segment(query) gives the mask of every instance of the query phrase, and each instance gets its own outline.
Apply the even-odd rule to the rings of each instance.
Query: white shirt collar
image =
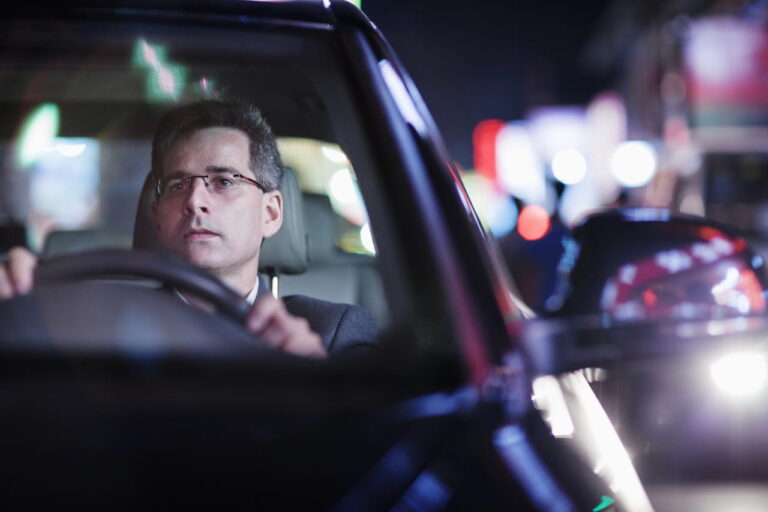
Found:
[[[257,277],[255,284],[250,293],[246,296],[245,300],[250,304],[254,304],[256,298],[259,290],[259,280]]]
[[[259,280],[257,277],[255,284],[252,289],[249,293],[245,298],[248,303],[252,305],[255,301],[258,294],[259,286]],[[182,300],[186,303],[190,304],[188,300],[175,288],[173,288],[173,292]]]

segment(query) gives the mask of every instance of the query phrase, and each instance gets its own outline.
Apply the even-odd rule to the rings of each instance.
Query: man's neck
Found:
[[[179,290],[175,290],[178,295],[188,303],[207,311],[214,311],[210,303],[189,292]],[[249,289],[244,291],[237,289],[234,290],[250,303],[253,303],[258,291],[259,284],[258,275]]]
[[[213,270],[208,270],[217,278],[240,295],[244,297],[248,295],[258,281],[258,263],[249,262],[248,264],[238,267],[235,271],[223,269]]]

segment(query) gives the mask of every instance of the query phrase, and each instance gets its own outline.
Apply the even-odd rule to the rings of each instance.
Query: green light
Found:
[[[165,65],[167,52],[165,46],[149,44],[143,38],[136,41],[132,60],[135,67],[143,69],[156,69],[157,67]]]
[[[615,503],[614,499],[608,496],[601,496],[601,503],[593,509],[592,508],[593,512],[598,512],[606,510],[610,507]]]
[[[25,168],[34,163],[39,157],[42,152],[52,147],[54,138],[58,135],[60,116],[58,105],[51,103],[45,103],[34,109],[27,117],[23,123],[19,133],[16,158],[19,166]]]
[[[167,65],[149,71],[147,77],[147,100],[153,101],[177,100],[179,97],[185,85],[187,72],[183,66]]]
[[[134,67],[146,72],[146,93],[148,101],[159,101],[178,100],[186,84],[187,71],[185,67],[168,62],[166,48],[160,45],[151,44],[143,39],[138,39],[135,45],[132,60]]]
[[[360,9],[361,9],[361,0],[348,0],[348,1],[356,6]]]

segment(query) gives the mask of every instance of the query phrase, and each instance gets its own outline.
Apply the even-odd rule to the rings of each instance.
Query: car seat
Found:
[[[310,265],[307,271],[299,275],[285,276],[281,281],[281,289],[284,295],[297,294],[304,294],[336,302],[360,304],[367,308],[377,325],[381,326],[385,325],[388,315],[382,284],[376,265],[375,258],[366,255],[346,253],[337,246],[340,219],[334,212],[329,198],[322,194],[304,194],[302,202],[304,209],[308,235],[308,244]]]

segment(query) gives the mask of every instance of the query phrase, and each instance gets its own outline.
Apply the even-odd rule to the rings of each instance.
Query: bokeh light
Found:
[[[750,352],[735,352],[722,356],[710,365],[710,375],[717,388],[728,396],[737,397],[746,397],[754,395],[765,388],[768,381],[768,365],[765,354]]]
[[[565,225],[572,226],[583,216],[589,212],[598,209],[602,205],[597,191],[593,185],[586,180],[568,187],[564,192],[561,198],[558,210],[560,218]]]
[[[497,180],[497,138],[500,131],[505,127],[505,122],[498,119],[487,119],[478,123],[473,131],[472,137],[474,152],[474,167],[477,172],[491,180]]]
[[[334,209],[350,222],[359,226],[361,226],[367,222],[367,214],[363,205],[362,197],[355,180],[350,170],[346,168],[338,169],[331,177],[328,186],[328,194]]]
[[[625,187],[639,187],[648,184],[656,172],[656,157],[654,149],[648,142],[642,141],[627,141],[618,145],[611,158],[611,170],[618,182]]]
[[[520,198],[525,202],[531,204],[543,204],[546,199],[546,185],[543,165],[535,149],[532,138],[526,128],[521,123],[507,123],[498,134],[496,144],[498,178],[509,194]]]
[[[17,164],[23,169],[37,161],[43,152],[54,148],[54,140],[59,130],[60,116],[58,105],[51,103],[44,103],[33,110],[27,117],[23,123],[19,133],[19,143],[17,147]]]
[[[462,181],[484,227],[496,237],[501,237],[507,234],[515,228],[518,216],[518,210],[513,199],[501,191],[491,180],[476,172],[463,172]]]
[[[550,216],[544,208],[538,205],[527,205],[521,211],[519,215],[517,228],[520,236],[526,240],[531,241],[539,240],[545,236],[551,227],[551,223]]]
[[[337,147],[330,146],[330,145],[325,144],[321,146],[321,150],[324,156],[329,160],[334,163],[341,163],[348,164],[348,159],[344,152]]]
[[[572,185],[580,182],[586,176],[587,170],[587,163],[586,159],[582,153],[575,149],[570,148],[561,150],[557,152],[552,161],[552,171],[555,178],[562,183],[566,185]]]

